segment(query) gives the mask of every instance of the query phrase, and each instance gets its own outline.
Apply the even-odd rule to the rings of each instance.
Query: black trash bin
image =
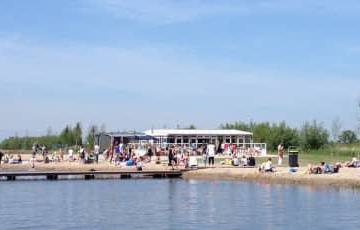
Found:
[[[294,148],[289,148],[288,154],[289,158],[289,167],[299,167],[298,159],[299,151],[298,149]]]

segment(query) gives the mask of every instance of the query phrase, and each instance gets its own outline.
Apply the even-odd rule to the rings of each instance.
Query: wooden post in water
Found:
[[[131,174],[121,174],[120,177],[122,179],[131,179]]]
[[[93,174],[88,174],[84,176],[85,180],[91,180],[95,179],[95,175]]]
[[[7,176],[7,180],[10,181],[15,181],[16,180],[16,176],[12,175],[8,175],[10,176]]]
[[[58,175],[56,174],[50,174],[46,176],[47,178],[47,180],[57,180],[58,179]]]

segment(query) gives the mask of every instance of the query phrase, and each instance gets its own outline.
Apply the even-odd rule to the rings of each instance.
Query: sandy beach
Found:
[[[360,187],[360,169],[352,168],[341,168],[339,173],[333,174],[310,175],[305,173],[307,168],[301,166],[296,173],[290,173],[288,167],[281,167],[277,168],[277,172],[271,173],[259,173],[257,168],[243,168],[219,165],[214,168],[203,168],[184,171],[183,176],[184,179],[217,180],[226,180],[249,181],[282,184],[289,184],[331,186]],[[31,168],[30,163],[26,163],[14,165],[10,164],[1,164],[0,171],[4,172],[21,171],[50,171],[54,172],[59,171],[95,171],[136,170],[136,167],[124,167],[116,166],[107,162],[102,162],[98,164],[81,164],[78,162],[62,162],[58,163],[51,163],[47,164],[41,163],[36,163],[35,168]],[[144,165],[144,171],[159,170],[171,170],[171,168],[164,164],[148,163]],[[175,169],[184,169],[184,167],[175,167]]]
[[[339,173],[331,174],[310,175],[305,173],[307,168],[301,166],[296,173],[289,173],[287,166],[276,169],[279,171],[272,173],[259,173],[257,168],[218,168],[210,168],[186,172],[183,176],[183,178],[188,179],[217,180],[229,180],[250,181],[270,183],[283,184],[315,185],[324,186],[322,185],[335,186],[360,187],[360,169],[348,168],[341,168]]]

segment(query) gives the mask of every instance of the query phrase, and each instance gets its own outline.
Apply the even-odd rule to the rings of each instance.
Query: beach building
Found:
[[[143,131],[146,135],[154,137],[158,144],[183,144],[187,145],[210,144],[235,144],[240,145],[248,143],[252,143],[253,133],[237,130],[225,130],[217,129],[211,130],[189,129],[154,129]]]
[[[163,148],[169,145],[175,145],[195,149],[205,144],[214,144],[217,150],[222,152],[231,151],[231,149],[235,149],[243,151],[247,151],[250,149],[254,151],[259,155],[266,155],[266,143],[253,143],[253,133],[239,130],[217,129],[203,129],[205,130],[197,129],[152,129],[141,132],[124,132],[102,133],[97,136],[97,142],[102,149],[115,143],[132,144],[149,144],[158,146]]]
[[[172,144],[188,147],[195,148],[202,145],[207,144],[214,144],[217,150],[226,151],[230,150],[232,148],[241,149],[239,150],[246,151],[252,149],[258,153],[258,155],[266,155],[266,143],[253,143],[253,133],[239,130],[219,129],[154,129],[143,131],[148,136],[152,136],[155,143],[161,146]]]

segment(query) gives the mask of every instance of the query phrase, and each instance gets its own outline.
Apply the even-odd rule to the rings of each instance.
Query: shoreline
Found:
[[[335,174],[326,174],[312,175],[304,174],[305,168],[299,168],[299,172],[295,173],[290,173],[285,170],[288,168],[283,168],[279,172],[271,173],[259,173],[256,168],[248,169],[226,168],[208,168],[206,169],[201,169],[194,171],[189,171],[184,173],[182,178],[189,180],[196,179],[201,180],[220,181],[218,180],[229,181],[234,181],[253,182],[273,184],[305,185],[314,186],[346,187],[355,188],[360,188],[360,169],[347,169],[342,168],[341,170],[346,171]]]
[[[301,166],[296,173],[288,173],[288,167],[280,167],[276,169],[279,171],[272,173],[259,173],[257,168],[249,168],[227,167],[218,166],[214,168],[202,168],[191,170],[186,170],[182,167],[175,168],[175,170],[184,170],[183,172],[182,178],[186,180],[192,180],[233,181],[256,182],[274,184],[310,185],[315,186],[345,187],[360,188],[360,168],[341,168],[339,173],[333,174],[305,174],[306,168]],[[97,164],[81,164],[77,162],[64,162],[60,163],[52,163],[48,164],[40,163],[36,163],[35,168],[31,168],[31,165],[26,163],[17,165],[2,164],[0,167],[0,172],[42,172],[46,171],[54,173],[64,171],[74,172],[79,171],[87,172],[96,171],[116,171],[131,170],[136,171],[136,167],[120,167],[104,162]],[[168,171],[172,169],[162,164],[148,163],[144,165],[144,172],[154,170],[159,170]]]

